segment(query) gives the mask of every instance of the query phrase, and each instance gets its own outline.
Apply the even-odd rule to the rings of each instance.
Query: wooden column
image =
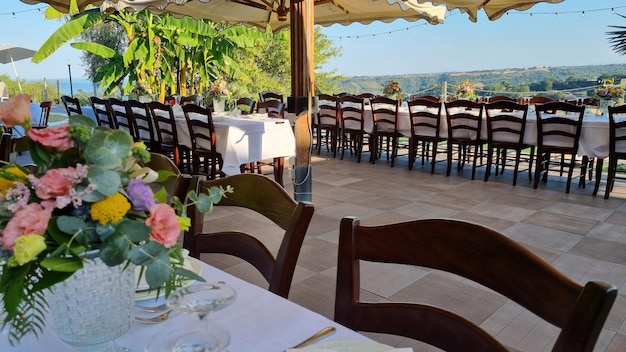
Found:
[[[300,113],[295,122],[296,155],[293,181],[294,185],[294,198],[298,201],[312,201],[312,179],[311,156],[312,137],[311,122],[312,101],[314,89],[314,7],[313,0],[290,0],[291,57],[291,94],[294,98],[295,112],[306,110]],[[300,105],[304,103],[299,97],[307,97],[306,109]]]

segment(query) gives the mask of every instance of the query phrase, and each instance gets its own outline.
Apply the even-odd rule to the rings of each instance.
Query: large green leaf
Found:
[[[70,44],[73,48],[89,52],[98,56],[109,59],[115,57],[113,56],[118,55],[116,51],[106,46],[97,43],[87,42],[76,42],[71,44]]]
[[[102,244],[100,248],[100,254],[101,258],[108,266],[112,266],[119,265],[125,262],[127,258],[130,249],[130,245],[126,239],[123,235],[118,233],[115,233],[103,240]]]
[[[149,240],[149,235],[151,231],[151,227],[146,225],[144,222],[137,220],[125,220],[120,223],[117,227],[116,231],[122,234],[130,241],[134,243],[138,243]]]
[[[32,58],[32,62],[39,63],[56,51],[60,47],[70,40],[77,37],[84,30],[104,20],[104,15],[97,11],[88,11],[88,12],[75,16],[70,20],[66,22],[53,33],[44,43]]]
[[[137,265],[143,265],[152,264],[154,261],[163,256],[167,256],[167,249],[160,244],[154,241],[151,241],[144,244],[134,247],[129,253],[129,258],[131,262]]]
[[[133,140],[129,134],[122,130],[107,131],[95,130],[88,144],[84,153],[86,161],[89,165],[93,165],[105,168],[112,168],[119,167],[128,156],[131,151]]]
[[[50,270],[62,272],[72,273],[82,268],[82,263],[81,259],[73,257],[48,257],[41,261],[41,266]]]

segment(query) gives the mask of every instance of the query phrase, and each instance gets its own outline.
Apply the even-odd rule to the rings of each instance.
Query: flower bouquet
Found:
[[[613,79],[603,79],[600,83],[599,87],[595,89],[595,95],[598,99],[608,101],[616,102],[620,99],[623,99],[625,91],[621,86],[615,84]]]
[[[165,171],[156,172],[143,166],[151,157],[142,142],[135,143],[128,132],[95,126],[94,120],[81,115],[71,116],[68,124],[42,129],[30,129],[29,96],[19,95],[9,99],[8,103],[0,107],[0,120],[8,127],[19,125],[24,127],[31,157],[36,165],[29,170],[17,165],[8,164],[0,168],[0,260],[2,267],[0,286],[5,315],[3,326],[10,326],[10,340],[13,345],[30,332],[38,335],[42,332],[47,308],[45,291],[66,280],[83,267],[87,252],[99,251],[99,257],[108,266],[139,266],[147,284],[156,290],[164,289],[166,296],[182,284],[183,278],[203,280],[199,275],[183,268],[184,258],[178,239],[181,231],[190,227],[190,219],[186,217],[186,206],[174,196],[170,203],[165,205],[166,191],[153,192],[147,183],[171,176]],[[200,211],[207,212],[224,194],[233,191],[229,189],[211,189],[210,194],[189,193],[188,198]]]
[[[213,107],[216,112],[220,112],[224,110],[225,101],[229,99],[231,93],[224,78],[217,78],[213,83],[208,92],[208,98],[213,100]]]
[[[461,99],[472,100],[476,98],[475,90],[474,86],[470,83],[469,79],[465,79],[460,83],[455,92],[455,96],[457,99]]]
[[[402,90],[397,80],[389,80],[384,86],[382,91],[383,95],[390,98],[401,99],[403,98]]]

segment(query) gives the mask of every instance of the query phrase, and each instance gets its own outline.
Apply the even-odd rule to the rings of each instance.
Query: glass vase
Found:
[[[600,116],[601,115],[607,117],[608,117],[608,107],[610,106],[614,106],[614,101],[611,99],[600,99],[598,103],[599,105]]]
[[[75,347],[78,351],[89,352],[114,352],[130,351],[125,348],[117,346],[115,339],[128,331],[133,322],[134,316],[135,294],[135,282],[134,267],[131,265],[124,270],[124,265],[109,267],[96,254],[90,253],[92,257],[85,262],[83,267],[66,280],[53,286],[52,291],[48,296],[48,301],[59,338],[66,343]]]
[[[225,110],[225,100],[223,99],[213,99],[213,106],[214,112],[218,113],[226,111]]]

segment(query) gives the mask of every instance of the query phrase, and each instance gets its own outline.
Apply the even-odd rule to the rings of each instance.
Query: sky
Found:
[[[611,30],[608,25],[626,26],[626,19],[617,14],[626,15],[626,2],[622,0],[566,0],[558,4],[539,4],[524,12],[512,11],[495,21],[489,21],[481,12],[476,23],[471,22],[467,15],[455,10],[446,13],[446,22],[438,25],[424,25],[425,21],[410,22],[398,20],[388,24],[377,22],[367,25],[355,24],[347,26],[335,25],[323,28],[323,32],[343,51],[342,57],[334,58],[322,68],[326,71],[331,70],[346,76],[387,75],[450,72],[543,66],[572,66],[626,63],[626,57],[615,54],[608,43],[606,32]],[[62,23],[57,20],[46,20],[38,9],[44,10],[45,5],[27,5],[18,0],[0,0],[0,44],[10,43],[37,50]],[[29,79],[65,79],[69,76],[67,60],[71,62],[72,78],[84,78],[85,74],[80,57],[80,52],[66,44],[41,63],[35,64],[28,59],[15,62],[19,77]],[[15,76],[11,64],[0,64],[0,72]]]

